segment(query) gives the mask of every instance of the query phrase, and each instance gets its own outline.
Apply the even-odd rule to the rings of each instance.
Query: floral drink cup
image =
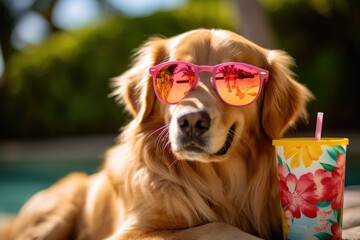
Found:
[[[323,138],[318,140],[313,138],[285,138],[272,141],[275,147],[278,169],[279,191],[282,209],[284,239],[341,239],[342,217],[345,171],[346,147],[349,143],[348,138]]]

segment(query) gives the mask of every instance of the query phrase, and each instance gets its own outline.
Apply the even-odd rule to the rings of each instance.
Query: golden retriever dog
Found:
[[[27,202],[18,215],[0,234],[0,239],[200,239],[280,239],[282,235],[281,211],[277,186],[277,167],[272,140],[278,138],[299,119],[306,118],[306,103],[312,97],[308,89],[296,81],[291,70],[294,61],[283,51],[265,49],[230,31],[200,29],[187,32],[171,38],[152,38],[139,48],[131,68],[114,80],[115,94],[134,118],[122,131],[118,144],[108,151],[102,170],[91,176],[79,173],[71,174],[48,189],[37,194]]]

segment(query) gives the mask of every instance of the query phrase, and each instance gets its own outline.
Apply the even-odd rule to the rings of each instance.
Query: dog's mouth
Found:
[[[234,138],[235,132],[235,125],[233,125],[228,131],[226,139],[224,144],[219,151],[213,154],[213,155],[217,156],[221,156],[226,154],[230,148]],[[189,143],[188,143],[186,147],[184,149],[188,152],[198,153],[202,153],[204,152],[204,148],[200,145],[203,145],[203,142],[200,142],[196,144],[193,142]]]
[[[235,134],[235,124],[230,127],[227,133],[225,141],[221,148],[216,152],[209,152],[210,149],[207,147],[207,143],[206,139],[202,138],[196,138],[182,137],[181,140],[182,143],[179,145],[182,146],[173,152],[181,159],[184,159],[202,161],[208,162],[209,158],[215,160],[219,157],[225,155],[231,147]]]
[[[227,135],[226,140],[222,148],[216,153],[215,154],[215,155],[220,156],[225,155],[230,148],[234,138],[235,134],[235,125],[233,125],[229,130]]]

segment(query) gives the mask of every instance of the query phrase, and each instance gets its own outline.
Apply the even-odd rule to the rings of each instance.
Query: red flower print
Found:
[[[341,229],[338,223],[333,223],[331,227],[332,237],[331,239],[334,240],[341,240]]]
[[[314,182],[316,186],[316,193],[319,201],[323,201],[325,200],[329,202],[330,201],[335,197],[333,189],[336,184],[336,182],[332,175],[332,173],[328,171],[326,171],[322,169],[319,169],[315,171],[314,178]]]
[[[331,205],[332,209],[337,210],[341,208],[342,206],[343,199],[343,195],[342,193],[344,185],[343,183],[342,176],[337,172],[335,171],[331,174],[333,175],[333,179],[336,181],[336,185],[334,187],[332,191],[332,195],[334,195],[334,198]]]
[[[332,174],[333,180],[335,184],[332,190],[331,196],[333,194],[334,198],[331,205],[332,209],[336,210],[341,208],[343,204],[343,192],[345,177],[345,154],[341,153],[340,153],[336,160],[337,166],[332,172]]]
[[[318,232],[326,232],[328,228],[329,224],[329,222],[323,222],[321,223],[320,223],[314,226],[314,230]]]
[[[278,174],[279,184],[285,183],[285,175],[286,177],[289,173],[289,172],[288,168],[284,165],[283,166],[279,164],[278,165]]]
[[[283,186],[280,186],[280,193],[281,201],[283,206],[286,210],[290,210],[295,218],[300,218],[302,213],[306,216],[310,218],[315,218],[319,209],[315,205],[318,201],[317,195],[315,191],[316,190],[316,186],[314,182],[314,176],[310,173],[305,174],[301,176],[298,180],[295,175],[290,173],[286,178]]]
[[[319,209],[318,214],[317,212],[319,222],[323,222],[327,220],[332,214],[332,210],[327,210],[329,211],[323,210],[320,211]]]

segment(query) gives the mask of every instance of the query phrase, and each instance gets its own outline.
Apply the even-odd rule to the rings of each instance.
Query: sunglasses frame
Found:
[[[269,79],[269,71],[249,64],[240,62],[227,62],[215,65],[195,65],[195,64],[183,61],[166,61],[168,62],[163,62],[159,64],[149,68],[149,72],[152,77],[152,80],[155,93],[159,101],[165,104],[171,105],[179,103],[182,99],[176,102],[169,102],[162,100],[157,91],[156,86],[156,78],[157,74],[162,67],[169,65],[179,64],[183,64],[191,66],[195,71],[195,79],[192,85],[188,91],[189,92],[196,88],[199,82],[199,72],[209,72],[212,74],[211,81],[213,87],[216,93],[223,103],[235,107],[244,107],[249,105],[256,101],[260,94],[262,89],[267,83]],[[242,105],[236,105],[228,103],[225,99],[222,98],[217,88],[216,84],[214,80],[214,76],[216,76],[217,69],[227,65],[239,65],[248,69],[255,71],[259,74],[260,82],[259,90],[255,98],[250,102],[246,104]]]

